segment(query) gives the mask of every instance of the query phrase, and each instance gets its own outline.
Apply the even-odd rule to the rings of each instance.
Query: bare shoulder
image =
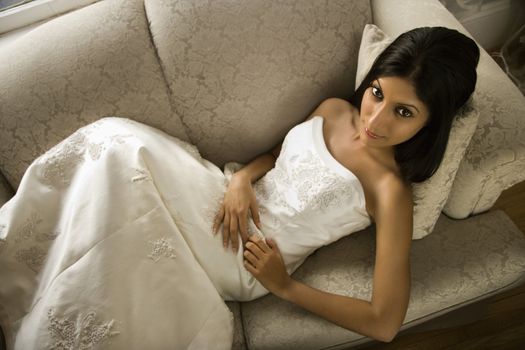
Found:
[[[379,176],[373,190],[374,204],[375,204],[372,209],[372,214],[376,220],[382,217],[400,217],[408,218],[408,216],[412,217],[413,205],[413,200],[412,189],[410,185],[405,183],[396,173],[388,171]]]
[[[320,115],[328,119],[334,119],[339,117],[347,113],[352,113],[357,110],[351,103],[341,98],[332,97],[326,99],[322,101],[319,105],[307,119],[311,119],[313,116]]]
[[[407,200],[412,201],[412,193],[411,186],[403,182],[401,178],[392,172],[390,172],[381,177],[382,178],[378,182],[378,192],[380,196],[386,201],[399,200]]]

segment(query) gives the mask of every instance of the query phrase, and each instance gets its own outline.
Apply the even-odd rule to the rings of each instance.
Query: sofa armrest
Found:
[[[478,79],[474,99],[480,114],[478,125],[457,172],[444,212],[454,218],[462,218],[487,210],[493,205],[503,190],[525,179],[525,143],[525,97],[482,47],[478,70]],[[455,29],[472,37],[456,18],[437,0],[422,0],[418,1],[402,0],[397,1],[371,0],[373,22],[388,34],[394,37],[412,28],[424,26],[443,26]]]
[[[3,174],[0,173],[0,207],[4,205],[14,194],[14,190],[13,189],[9,184],[3,175]]]

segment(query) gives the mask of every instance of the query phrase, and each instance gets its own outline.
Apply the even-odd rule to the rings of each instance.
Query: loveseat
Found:
[[[392,38],[409,29],[422,26],[447,26],[469,34],[438,0],[333,0],[329,1],[303,0],[269,1],[259,0],[104,0],[56,18],[36,28],[0,49],[0,204],[5,203],[15,192],[25,170],[32,160],[80,127],[105,116],[122,116],[148,124],[196,145],[202,156],[222,168],[228,162],[244,163],[274,147],[292,126],[302,121],[323,100],[329,97],[349,98],[354,88],[363,30],[367,23],[374,23]],[[463,130],[472,130],[457,138],[460,152],[450,152],[446,160],[449,170],[439,183],[430,183],[424,195],[427,206],[416,206],[417,215],[428,222],[413,242],[411,255],[412,291],[403,331],[523,283],[525,276],[525,237],[502,211],[488,211],[503,190],[525,179],[525,98],[482,48],[477,86]],[[344,349],[362,345],[371,339],[341,328],[271,295],[253,301],[227,303],[235,317],[234,349]],[[325,291],[367,299],[371,296],[375,248],[374,226],[316,250],[294,274],[294,278]]]

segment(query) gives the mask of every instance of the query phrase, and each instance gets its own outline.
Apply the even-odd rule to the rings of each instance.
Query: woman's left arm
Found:
[[[313,288],[291,278],[286,271],[278,248],[272,240],[265,242],[252,237],[246,247],[245,256],[245,266],[267,289],[276,295],[345,328],[384,342],[389,342],[394,338],[403,322],[408,306],[410,290],[410,277],[409,254],[412,237],[412,197],[410,189],[396,181],[385,181],[381,186],[374,215],[376,220],[376,255],[373,282],[372,300],[368,301],[329,293]]]

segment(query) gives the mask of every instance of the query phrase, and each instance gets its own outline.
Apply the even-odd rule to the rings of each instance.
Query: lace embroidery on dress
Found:
[[[148,171],[145,169],[134,168],[133,170],[135,171],[135,175],[132,179],[132,182],[151,181],[152,180],[150,175]]]
[[[38,215],[36,212],[32,212],[20,229],[15,233],[15,242],[18,242],[17,243],[30,238],[34,235],[37,224],[41,223],[43,221]]]
[[[278,157],[275,168],[271,170],[259,181],[255,185],[256,192],[259,196],[261,213],[266,212],[264,208],[268,202],[283,209],[291,218],[297,213],[305,212],[306,208],[313,210],[327,211],[332,207],[343,205],[345,201],[353,195],[353,191],[347,180],[326,166],[318,156],[309,149],[304,155],[293,155],[286,163]],[[285,191],[294,192],[298,203],[290,203],[285,196]],[[284,225],[278,218],[271,217],[277,227]],[[281,185],[282,189],[277,188],[277,184]]]
[[[19,242],[27,240],[33,238],[38,242],[44,242],[54,240],[59,234],[59,232],[37,232],[37,225],[42,223],[43,219],[39,216],[37,212],[32,212],[20,229],[14,234],[15,238],[15,242],[19,243]]]
[[[87,149],[91,159],[93,160],[97,160],[99,159],[101,155],[103,150],[104,150],[103,143],[90,143],[87,145]]]
[[[15,257],[18,262],[23,263],[29,268],[36,273],[40,270],[46,257],[46,249],[45,245],[56,238],[58,236],[58,232],[44,232],[46,233],[37,232],[37,228],[38,224],[42,223],[43,219],[39,216],[37,212],[32,212],[21,227],[14,233],[14,241],[21,245],[25,242],[28,241],[32,243],[41,243],[43,247],[36,245],[28,246],[19,248],[15,253]]]
[[[42,174],[43,182],[49,186],[62,187],[69,185],[73,174],[77,166],[85,161],[85,157],[86,149],[90,159],[94,161],[99,159],[104,152],[114,144],[124,144],[127,138],[134,137],[130,134],[123,134],[107,135],[107,133],[99,132],[104,126],[104,120],[102,119],[79,129],[66,139],[51,149],[39,158],[38,161],[42,166]]]
[[[61,187],[69,185],[73,174],[76,167],[84,161],[84,150],[83,146],[86,140],[85,136],[79,130],[67,139],[51,149],[49,151],[39,158],[38,162],[42,164],[42,179],[45,184],[49,186]]]
[[[174,255],[175,250],[171,244],[171,239],[164,238],[160,238],[155,240],[147,242],[153,246],[151,253],[147,256],[151,259],[156,263],[163,257],[172,259],[176,257],[175,253]]]
[[[322,164],[320,159],[311,152],[308,152],[306,158],[300,160],[298,165],[292,169],[291,175],[292,181],[297,189],[297,195],[302,207],[310,207],[314,210],[319,210],[324,211],[331,207],[337,207],[342,205],[344,200],[348,199],[353,192],[350,186],[344,181],[342,177],[333,172]]]
[[[52,339],[53,343],[50,348],[60,350],[81,349],[89,349],[101,344],[109,338],[119,334],[119,332],[112,329],[115,322],[113,319],[107,322],[103,322],[98,319],[96,312],[91,311],[84,315],[80,313],[75,316],[71,314],[62,318],[57,318],[51,308],[48,312],[48,317],[49,323],[48,330]]]
[[[17,261],[23,263],[30,269],[36,273],[38,273],[42,266],[46,257],[46,253],[43,250],[36,246],[33,246],[27,249],[20,249],[15,253],[15,257]]]
[[[284,224],[276,217],[272,215],[267,215],[270,213],[266,207],[266,203],[270,202],[283,208],[287,207],[287,203],[284,202],[284,198],[276,193],[277,191],[276,185],[274,181],[275,173],[280,171],[282,169],[273,168],[266,174],[265,178],[258,181],[253,185],[254,190],[256,194],[258,200],[259,210],[259,214],[265,217],[272,222],[268,223],[275,228],[278,229]],[[290,210],[292,208],[287,208]]]
[[[35,238],[37,242],[42,242],[54,240],[57,238],[60,233],[61,232],[57,231],[55,232],[41,233],[37,233]]]
[[[82,129],[85,133],[86,131],[90,134],[85,135],[90,137],[86,141],[86,148],[91,159],[93,161],[99,160],[103,153],[109,149],[112,145],[117,144],[122,144],[126,143],[126,139],[134,137],[132,134],[116,135],[110,135],[110,136],[99,133],[94,132],[94,130],[103,126],[101,122],[89,126]],[[100,137],[99,134],[102,134]]]

